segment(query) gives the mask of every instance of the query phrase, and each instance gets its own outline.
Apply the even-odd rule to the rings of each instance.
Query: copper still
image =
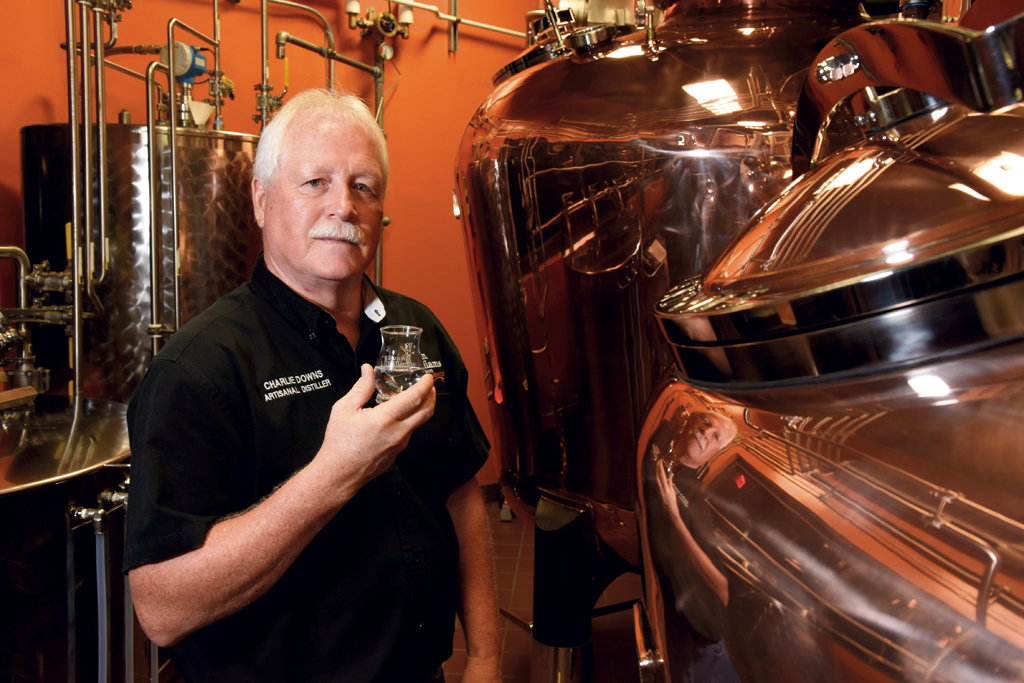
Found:
[[[457,158],[457,192],[475,284],[478,321],[485,334],[486,380],[506,496],[516,513],[536,522],[537,538],[533,631],[536,641],[557,648],[579,647],[589,639],[591,608],[605,586],[617,575],[640,566],[633,510],[635,450],[644,408],[672,356],[650,311],[667,291],[709,263],[753,213],[791,181],[791,140],[796,102],[812,59],[831,37],[862,22],[855,1],[661,2],[666,17],[657,27],[639,15],[640,32],[618,33],[610,26],[557,30],[559,19],[549,20],[539,42],[496,75],[496,88],[470,121]]]
[[[1024,681],[1024,468],[1019,449],[1024,381],[1024,106],[1024,14],[980,32],[918,21],[877,22],[849,30],[821,52],[800,98],[796,148],[810,169],[762,209],[709,266],[671,289],[656,310],[677,362],[652,397],[636,452],[646,594],[637,614],[648,680],[835,681]]]

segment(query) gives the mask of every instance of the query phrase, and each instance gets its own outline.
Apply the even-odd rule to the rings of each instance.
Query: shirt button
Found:
[[[309,338],[311,341],[315,341],[317,339],[317,335],[314,331],[314,333],[310,333]]]
[[[424,623],[419,623],[418,626],[418,628],[422,629],[424,627]]]

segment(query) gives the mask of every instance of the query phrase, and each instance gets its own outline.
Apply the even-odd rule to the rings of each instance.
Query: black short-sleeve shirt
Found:
[[[373,365],[381,346],[380,325],[395,324],[422,326],[421,352],[436,381],[437,401],[434,417],[414,432],[408,445],[386,472],[365,486],[319,533],[270,591],[237,613],[197,631],[169,650],[173,661],[188,682],[411,681],[421,679],[451,655],[456,599],[457,538],[445,505],[451,489],[469,480],[486,460],[489,447],[466,396],[467,374],[457,349],[435,316],[423,304],[364,282],[366,309],[354,353],[328,313],[297,295],[266,269],[261,258],[248,282],[182,327],[157,356],[132,398],[128,413],[132,465],[124,570],[183,554],[202,545],[210,527],[222,518],[251,507],[313,458],[322,443],[332,406],[357,381],[361,363]]]

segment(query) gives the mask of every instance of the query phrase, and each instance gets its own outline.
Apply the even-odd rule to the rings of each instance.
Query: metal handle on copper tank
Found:
[[[798,103],[793,140],[794,174],[804,172],[815,165],[822,129],[838,106],[854,95],[870,88],[904,88],[981,112],[988,112],[1024,101],[1024,14],[980,32],[925,21],[888,21],[868,23],[840,34],[815,59]],[[913,70],[903,67],[913,62]]]

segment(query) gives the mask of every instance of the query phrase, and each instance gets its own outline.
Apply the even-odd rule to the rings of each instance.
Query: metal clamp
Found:
[[[858,54],[852,53],[844,53],[839,55],[833,56],[817,64],[815,73],[819,83],[837,82],[858,72],[861,67],[861,60]]]

